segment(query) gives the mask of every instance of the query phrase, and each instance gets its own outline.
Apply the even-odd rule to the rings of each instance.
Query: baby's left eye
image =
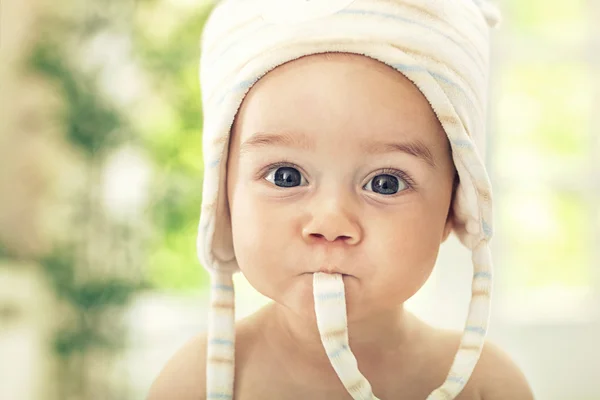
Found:
[[[403,179],[393,175],[387,174],[382,174],[374,176],[363,188],[369,189],[376,193],[387,195],[392,195],[405,190],[409,188],[408,183]]]

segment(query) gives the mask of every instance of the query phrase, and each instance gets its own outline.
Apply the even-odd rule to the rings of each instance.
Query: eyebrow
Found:
[[[315,149],[315,143],[304,134],[287,132],[277,133],[270,133],[258,132],[241,144],[240,149],[240,155],[252,151],[253,149],[272,146],[277,147],[287,147],[310,151]],[[372,155],[399,152],[413,156],[425,162],[431,167],[435,168],[434,158],[429,148],[419,140],[401,143],[379,142],[369,142],[363,143],[361,147],[365,153]]]

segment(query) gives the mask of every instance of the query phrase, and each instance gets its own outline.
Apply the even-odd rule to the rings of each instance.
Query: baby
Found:
[[[491,285],[491,259],[488,245],[492,233],[490,184],[474,140],[485,134],[485,115],[489,29],[498,19],[486,2],[461,0],[223,0],[215,7],[204,32],[201,78],[205,116],[204,136],[205,172],[203,204],[198,241],[199,257],[212,276],[212,291],[208,333],[191,340],[169,362],[150,389],[149,400],[186,399],[458,399],[512,400],[533,399],[523,374],[500,349],[484,341],[488,322]],[[441,245],[453,231],[473,253],[473,293],[464,333],[432,328],[404,309],[403,304],[421,288],[431,274]],[[232,274],[240,269],[250,284],[273,302],[235,324]]]

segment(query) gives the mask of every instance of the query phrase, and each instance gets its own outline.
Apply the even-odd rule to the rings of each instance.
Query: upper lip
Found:
[[[334,266],[328,266],[330,267],[324,266],[317,271],[316,272],[328,273],[333,274],[338,273],[336,274],[348,275],[350,275],[342,271],[338,268]]]

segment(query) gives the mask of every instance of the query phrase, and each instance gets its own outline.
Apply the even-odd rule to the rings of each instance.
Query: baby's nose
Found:
[[[341,215],[313,215],[313,217],[303,228],[302,234],[305,240],[310,243],[338,244],[355,245],[361,241],[362,237],[362,231],[358,222],[347,216]]]

